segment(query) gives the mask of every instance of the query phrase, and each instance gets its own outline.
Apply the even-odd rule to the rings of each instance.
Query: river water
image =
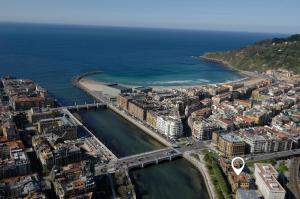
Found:
[[[196,168],[195,168],[185,160],[179,159],[154,166],[150,166],[145,168],[131,171],[130,174],[133,179],[139,198],[166,199],[179,199],[183,198],[200,199],[209,199],[203,178]],[[89,129],[93,131],[98,138],[105,143],[106,146],[114,152],[117,156],[122,157],[160,148],[164,146],[163,145],[115,113],[107,109],[80,111],[79,114],[83,122]]]

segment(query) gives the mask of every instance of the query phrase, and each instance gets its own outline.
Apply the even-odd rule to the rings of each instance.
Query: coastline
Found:
[[[226,84],[239,83],[243,83],[246,85],[252,84],[257,81],[260,81],[265,78],[264,77],[260,77],[257,75],[249,76],[243,75],[243,77],[239,79],[231,81],[222,82],[218,83],[210,83],[201,85],[199,84],[192,85],[174,86],[149,86],[154,89],[152,90],[156,90],[160,91],[162,90],[181,89],[187,89],[192,88],[209,85],[219,85]],[[96,80],[94,80],[87,77],[89,76],[85,76],[78,79],[77,80],[77,84],[73,82],[73,85],[78,86],[78,84],[89,88],[90,90],[101,91],[102,86],[108,83]],[[132,88],[138,87],[141,85],[121,84],[118,83],[119,85]]]
[[[206,53],[204,54],[199,56],[200,59],[206,61],[210,62],[217,63],[231,70],[235,71],[244,76],[251,78],[251,77],[255,77],[256,75],[256,73],[249,71],[242,70],[238,69],[233,66],[228,62],[221,59],[218,59],[209,57],[209,54],[211,53]]]
[[[246,85],[252,84],[255,82],[260,81],[264,79],[265,78],[255,72],[241,70],[234,67],[226,61],[219,59],[212,58],[208,56],[211,53],[206,53],[204,54],[197,57],[197,58],[208,62],[212,62],[217,63],[227,68],[240,74],[241,78],[235,80],[216,83],[199,84],[197,83],[190,85],[150,85],[148,86],[154,89],[152,90],[158,90],[158,91],[162,90],[175,89],[187,89],[201,86],[212,85],[232,84],[235,83],[243,83]],[[86,84],[87,84],[92,88],[98,87],[105,84],[109,83],[111,82],[106,82],[99,80],[91,79],[90,76],[92,76],[96,74],[100,74],[105,72],[103,71],[98,70],[77,75],[77,76],[73,77],[72,81],[74,86],[76,86],[76,82],[80,82]],[[142,85],[126,84],[115,82],[122,86],[134,88]]]

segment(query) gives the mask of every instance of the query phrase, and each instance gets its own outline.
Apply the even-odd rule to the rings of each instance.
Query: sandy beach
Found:
[[[107,84],[104,82],[94,80],[87,78],[89,77],[84,77],[79,80],[79,83],[92,91],[102,91],[103,89],[103,85]],[[257,75],[258,76],[252,76],[250,77],[248,76],[237,80],[220,83],[216,83],[219,85],[224,84],[243,83],[246,86],[252,85],[256,83],[265,79],[265,77]],[[204,85],[185,85],[179,86],[181,85],[177,86],[151,86],[154,90],[158,90],[179,89],[185,89],[203,86],[206,86]],[[118,84],[123,86],[132,88],[139,87],[140,85],[120,84]],[[205,84],[208,85],[214,85],[212,84]]]

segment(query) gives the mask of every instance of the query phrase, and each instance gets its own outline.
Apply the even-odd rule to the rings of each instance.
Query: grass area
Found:
[[[219,199],[229,199],[232,197],[230,196],[231,190],[224,175],[223,174],[221,169],[219,166],[217,161],[215,157],[215,154],[206,150],[207,151],[203,151],[204,155],[204,159],[206,162],[206,166],[208,169],[209,173],[212,178],[212,180],[216,190],[216,194]]]
[[[191,153],[190,155],[199,161],[200,161],[199,155],[196,153]]]
[[[126,175],[125,171],[116,171],[114,175],[114,179],[118,196],[122,199],[128,198],[133,191],[134,189],[133,185],[129,183]]]
[[[278,167],[276,168],[279,173],[284,174],[287,170],[288,172],[288,167],[286,166],[284,162],[280,162]]]

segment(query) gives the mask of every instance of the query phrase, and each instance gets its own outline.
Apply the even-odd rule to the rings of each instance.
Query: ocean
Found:
[[[205,31],[134,28],[108,27],[61,25],[23,24],[0,23],[0,74],[33,79],[48,89],[51,94],[64,104],[88,101],[87,97],[71,85],[71,79],[75,74],[96,70],[101,70],[105,73],[93,77],[93,79],[109,82],[115,82],[134,85],[193,85],[230,81],[242,78],[239,74],[218,64],[199,60],[198,56],[206,52],[215,51],[224,51],[240,47],[264,39],[282,35],[276,34]]]
[[[77,74],[97,70],[103,70],[104,74],[92,76],[93,79],[109,82],[115,82],[138,85],[186,85],[203,84],[230,81],[242,78],[239,74],[218,64],[202,61],[196,57],[208,51],[224,51],[243,46],[259,40],[282,35],[269,34],[203,31],[174,30],[131,28],[102,27],[26,24],[9,24],[1,23],[0,28],[0,76],[10,75],[22,78],[31,78],[49,90],[49,92],[63,104],[70,104],[91,101],[90,97],[71,85],[71,78]],[[154,166],[130,171],[130,175],[134,183],[138,198],[165,199],[178,199],[184,198],[195,199],[209,199],[208,193],[203,178],[199,171],[184,159],[181,159]],[[126,156],[163,147],[160,143],[145,134],[139,129],[111,111],[106,109],[96,111],[92,110],[79,112],[83,121],[110,149],[120,156]]]

